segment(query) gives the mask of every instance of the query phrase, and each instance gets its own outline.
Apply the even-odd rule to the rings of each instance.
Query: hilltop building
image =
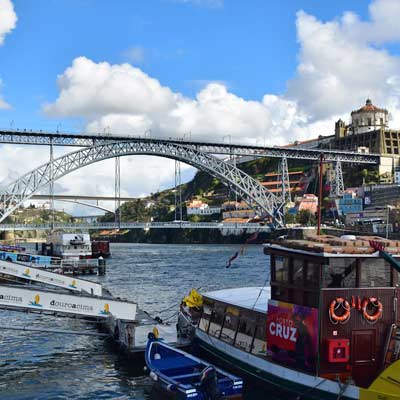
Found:
[[[363,211],[363,200],[361,197],[357,197],[355,191],[351,190],[346,190],[342,197],[337,198],[335,201],[337,210],[339,215],[346,215],[350,213],[359,213]]]

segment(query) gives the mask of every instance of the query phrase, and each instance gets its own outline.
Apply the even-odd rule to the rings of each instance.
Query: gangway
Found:
[[[0,285],[0,308],[9,310],[40,313],[51,313],[58,315],[86,318],[106,319],[111,316],[117,319],[131,321],[136,321],[137,304],[122,300],[105,297],[95,297],[63,293],[48,290],[7,285]]]
[[[25,280],[37,282],[70,290],[78,292],[85,292],[92,295],[98,296],[102,296],[102,287],[100,284],[80,279],[75,278],[61,274],[25,265],[21,263],[16,263],[0,260],[0,274],[10,275]]]

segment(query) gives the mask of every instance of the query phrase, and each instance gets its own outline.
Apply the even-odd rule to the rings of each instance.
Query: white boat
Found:
[[[49,234],[46,241],[45,248],[43,251],[44,254],[58,257],[71,259],[90,258],[92,255],[90,235],[85,233],[68,233],[61,231],[54,231]]]
[[[270,286],[227,289],[203,293],[203,311],[195,331],[195,341],[216,362],[225,367],[230,365],[234,372],[252,377],[278,389],[295,394],[295,398],[308,399],[336,399],[391,400],[400,399],[400,320],[397,303],[400,293],[398,288],[400,263],[382,252],[375,252],[366,239],[344,240],[327,238],[321,245],[311,241],[295,241],[265,246],[265,253],[271,257],[271,275]],[[397,247],[397,242],[388,242],[384,245]]]

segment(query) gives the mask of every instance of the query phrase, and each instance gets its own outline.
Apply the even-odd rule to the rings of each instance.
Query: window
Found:
[[[287,257],[279,256],[275,256],[275,271],[274,278],[275,276],[275,281],[280,282],[286,283],[288,282],[289,262],[290,259]]]
[[[200,322],[199,323],[199,329],[204,331],[207,332],[208,330],[209,325],[211,317],[212,311],[212,303],[208,304],[207,305],[206,300],[203,305],[203,311]]]
[[[372,119],[370,118],[368,118],[368,126],[371,126],[372,124]]]
[[[304,261],[300,259],[296,259],[296,257],[293,261],[292,283],[301,285],[302,287],[303,285],[303,279],[304,265]]]
[[[237,334],[235,342],[235,347],[238,347],[250,353],[253,340],[254,333],[256,325],[256,320],[255,316],[245,311],[241,315],[239,322]]]
[[[253,354],[266,355],[266,322],[264,319],[260,319],[257,323],[252,352]]]
[[[319,286],[319,276],[321,265],[309,261],[307,264],[306,273],[306,283],[308,286],[317,287]]]
[[[323,273],[324,286],[329,288],[352,287],[356,287],[356,258],[329,258],[329,265],[325,266]]]
[[[382,259],[370,258],[372,259],[363,259],[361,266],[361,276],[360,287],[386,287],[391,286],[391,270],[389,265]]]
[[[225,316],[224,322],[221,333],[220,338],[224,341],[232,344],[234,341],[239,320],[238,315],[235,315],[230,313],[226,313]]]
[[[216,304],[214,307],[213,313],[212,313],[209,331],[209,334],[218,337],[220,336],[221,328],[224,317],[225,306],[221,304]]]

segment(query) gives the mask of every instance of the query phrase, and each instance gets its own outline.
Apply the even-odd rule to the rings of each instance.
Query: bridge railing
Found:
[[[218,229],[222,230],[231,229],[245,229],[269,231],[271,229],[269,225],[258,223],[235,223],[213,222],[202,222],[194,223],[186,221],[177,221],[175,222],[121,222],[119,225],[114,222],[96,223],[72,223],[62,224],[58,223],[52,224],[0,224],[0,231],[6,231],[37,230],[50,230],[54,229],[77,230],[77,229],[92,230],[105,229],[103,230],[124,229],[199,229]]]

